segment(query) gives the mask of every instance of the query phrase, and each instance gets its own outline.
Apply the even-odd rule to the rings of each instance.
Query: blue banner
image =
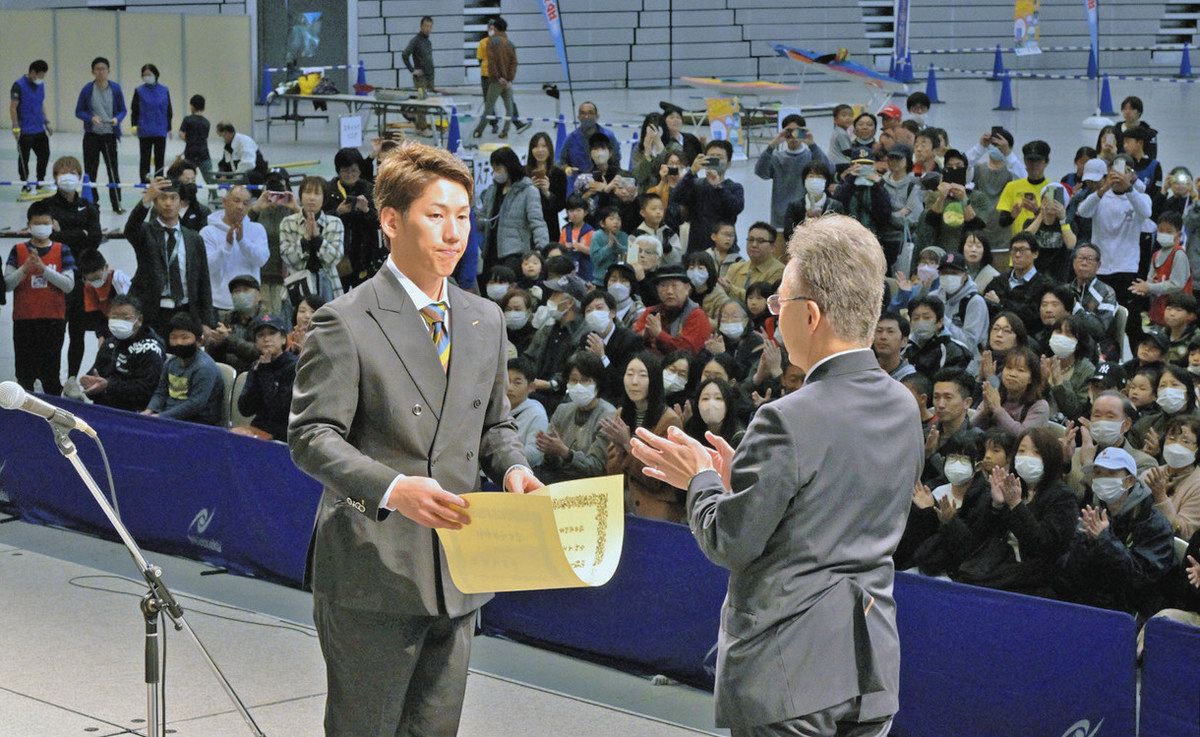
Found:
[[[1178,737],[1182,735],[1196,735],[1200,721],[1200,661],[1200,628],[1162,618],[1150,618],[1144,629],[1144,649],[1141,698],[1141,737]]]
[[[563,70],[564,80],[569,83],[570,77],[561,21],[561,14],[557,0],[543,0],[543,13],[547,23],[549,33],[554,44]]]
[[[308,548],[322,489],[292,463],[287,445],[235,435],[222,429],[129,413],[52,397],[42,397],[84,418],[103,439],[113,468],[120,517],[140,546],[148,550],[197,559],[242,574],[267,578],[298,586],[303,584]],[[116,540],[116,533],[68,461],[58,451],[47,422],[24,412],[0,412],[0,485],[12,508],[27,522],[65,527]],[[79,433],[72,434],[82,460],[107,495],[103,463],[93,442]]]
[[[1091,51],[1099,64],[1099,42],[1098,38],[1099,34],[1098,21],[1098,0],[1084,0],[1085,10],[1089,30]]]
[[[894,25],[893,58],[895,65],[907,59],[909,51],[909,34],[910,0],[894,0],[893,14],[894,18]]]

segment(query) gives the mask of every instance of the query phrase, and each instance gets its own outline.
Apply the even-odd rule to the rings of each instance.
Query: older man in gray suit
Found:
[[[723,439],[708,433],[712,450],[674,430],[664,439],[639,428],[633,453],[647,465],[646,474],[687,490],[688,523],[706,556],[732,573],[722,613],[717,664],[717,722],[739,736],[883,737],[898,707],[899,643],[895,620],[892,555],[904,528],[913,485],[919,480],[924,458],[920,419],[910,393],[880,368],[870,348],[882,293],[885,260],[875,236],[851,218],[831,215],[806,222],[795,231],[780,292],[767,303],[779,320],[790,361],[807,372],[804,387],[759,409],[736,454]]]
[[[372,279],[316,312],[297,371],[288,440],[296,465],[325,485],[316,525],[313,571],[314,614],[327,672],[326,735],[453,735],[457,731],[465,689],[475,611],[490,597],[461,593],[454,585],[433,528],[457,529],[469,523],[467,498],[457,494],[477,487],[480,466],[509,491],[526,492],[542,486],[528,469],[507,399],[507,348],[502,314],[495,304],[451,285],[447,280],[465,249],[469,228],[472,179],[462,163],[443,150],[412,144],[393,150],[382,162],[374,191],[382,229],[390,241],[391,257]]]

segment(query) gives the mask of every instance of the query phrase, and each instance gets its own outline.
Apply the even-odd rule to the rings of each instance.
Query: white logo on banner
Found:
[[[209,538],[203,536],[215,517],[215,510],[204,508],[196,514],[188,528],[188,540],[196,545],[218,553],[222,553],[222,545],[220,541]]]
[[[0,501],[11,502],[11,498],[1,485],[0,488]],[[7,463],[7,461],[2,462],[4,463],[0,463],[0,477],[2,475]]]
[[[1096,737],[1099,733],[1101,727],[1104,721],[1102,718],[1093,730],[1089,721],[1085,719],[1080,721],[1068,728],[1062,737]]]

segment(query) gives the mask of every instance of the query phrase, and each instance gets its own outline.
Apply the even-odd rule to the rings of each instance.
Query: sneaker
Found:
[[[68,378],[63,387],[62,395],[69,398],[77,400],[82,400],[86,399],[86,394],[77,378],[73,376]]]
[[[516,130],[518,134],[522,133],[532,127],[532,121],[527,120],[523,122],[516,122]]]
[[[18,195],[18,201],[26,201],[32,199],[36,196],[34,186],[27,185],[22,187]]]

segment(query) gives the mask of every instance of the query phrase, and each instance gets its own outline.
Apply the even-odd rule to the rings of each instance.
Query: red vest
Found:
[[[99,312],[107,316],[110,308],[110,301],[116,293],[113,283],[114,272],[110,272],[106,277],[104,284],[98,288],[92,286],[86,282],[83,283],[84,292],[83,292],[85,312]]]
[[[62,291],[55,287],[41,274],[28,273],[14,290],[14,320],[51,319],[64,320],[66,315],[66,296]],[[63,245],[54,241],[46,254],[40,258],[46,269],[62,272]],[[15,246],[18,268],[28,260],[31,243],[22,243]]]
[[[1162,265],[1156,268],[1153,279],[1154,283],[1164,282],[1170,279],[1174,258],[1183,253],[1183,248],[1179,246],[1173,246],[1169,255]],[[1167,298],[1164,294],[1152,298],[1150,304],[1150,318],[1153,323],[1160,326],[1165,325],[1165,313]],[[1193,279],[1190,275],[1182,291],[1188,294],[1193,294]]]

